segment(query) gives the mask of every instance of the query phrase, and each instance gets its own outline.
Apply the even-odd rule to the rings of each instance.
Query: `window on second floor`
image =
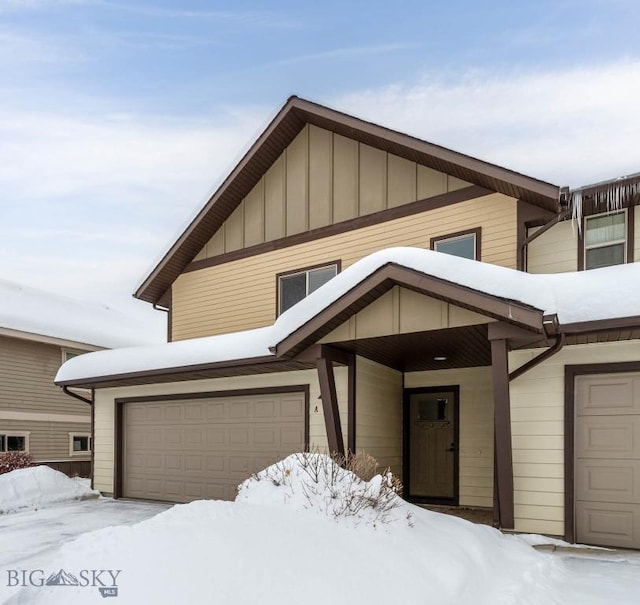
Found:
[[[480,230],[478,229],[472,231],[448,235],[431,239],[431,248],[435,251],[474,260],[479,260],[479,242]]]
[[[584,238],[584,268],[589,269],[603,267],[625,263],[627,242],[627,212],[623,210],[618,212],[590,216],[585,219]]]
[[[278,314],[282,313],[322,286],[338,274],[339,266],[339,262],[329,264],[279,275],[278,276]]]

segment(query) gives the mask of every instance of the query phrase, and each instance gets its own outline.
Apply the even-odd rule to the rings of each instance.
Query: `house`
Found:
[[[117,347],[148,342],[148,338],[135,336],[139,330],[128,318],[105,306],[81,302],[0,279],[0,452],[21,451],[29,453],[35,462],[48,465],[69,475],[89,477],[91,472],[92,438],[90,391],[77,391],[75,399],[67,396],[52,383],[61,364],[70,358],[109,347]]]
[[[337,452],[364,450],[402,476],[408,500],[493,509],[496,524],[507,529],[551,534],[590,543],[640,547],[640,275],[637,206],[640,177],[570,191],[292,96],[137,291],[137,298],[169,309],[170,343],[156,347],[95,353],[65,363],[56,380],[60,386],[94,388],[94,487],[109,495],[183,502],[199,498],[234,498],[235,486],[251,473],[289,453],[315,446]]]

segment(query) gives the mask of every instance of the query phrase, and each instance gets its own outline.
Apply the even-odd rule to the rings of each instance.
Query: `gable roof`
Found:
[[[51,343],[54,338],[56,343],[65,346],[81,348],[103,348],[122,347],[153,342],[144,332],[139,322],[105,305],[81,301],[0,279],[0,335]]]
[[[136,297],[148,302],[157,303],[184,269],[200,251],[247,194],[305,126],[311,124],[388,152],[490,190],[532,203],[549,210],[556,211],[560,192],[559,187],[384,127],[357,118],[292,95],[287,102],[185,230],[135,292]]]

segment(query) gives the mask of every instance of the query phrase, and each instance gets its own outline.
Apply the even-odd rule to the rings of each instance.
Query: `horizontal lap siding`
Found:
[[[401,476],[402,472],[402,373],[362,357],[356,357],[356,451],[363,451],[376,458],[380,470],[390,467],[394,474]]]
[[[87,405],[64,394],[60,388],[54,385],[54,378],[62,362],[62,354],[59,346],[0,336],[0,410],[8,410],[33,413],[81,414],[86,415],[88,411]]]
[[[577,271],[578,250],[577,235],[577,227],[574,221],[563,221],[550,229],[529,244],[527,255],[527,270],[531,273],[553,273]],[[533,234],[537,229],[530,229],[529,235]]]
[[[515,528],[518,531],[564,535],[564,393],[565,365],[614,362],[637,361],[640,353],[640,345],[636,342],[625,342],[567,346],[559,353],[510,383],[514,474]],[[539,354],[542,349],[510,352],[509,362],[511,371]]]
[[[106,493],[113,493],[115,457],[114,441],[115,437],[114,429],[115,399],[184,393],[191,393],[299,385],[309,385],[309,434],[310,448],[323,450],[327,449],[327,443],[323,412],[316,370],[297,371],[174,383],[147,385],[97,390],[95,400],[94,488]],[[348,371],[346,367],[335,367],[336,388],[343,434],[346,440],[348,421]]]
[[[490,367],[477,367],[424,372],[405,373],[405,388],[451,386],[460,385],[459,454],[459,503],[463,506],[493,507],[493,394]]]
[[[410,246],[429,248],[431,237],[482,226],[482,261],[515,268],[516,204],[514,200],[499,194],[492,195],[419,214],[398,219],[208,268],[182,274],[173,285],[172,296],[173,339],[177,340],[250,329],[270,325],[276,318],[276,277],[278,273],[341,259],[343,269],[371,253],[384,248],[398,246]]]
[[[90,454],[85,454],[70,456],[69,451],[69,433],[84,434],[90,434],[90,423],[88,415],[86,423],[70,423],[15,420],[6,420],[0,419],[0,434],[7,431],[29,432],[29,452],[35,461],[51,461],[75,459],[90,459]]]

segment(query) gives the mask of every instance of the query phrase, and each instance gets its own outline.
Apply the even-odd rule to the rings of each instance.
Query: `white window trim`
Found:
[[[61,347],[61,362],[64,364],[67,360],[68,362],[67,355],[70,353],[76,356],[80,355],[87,352],[88,351],[83,351],[75,349],[67,348],[63,347],[62,349]]]
[[[474,232],[467,233],[450,237],[439,238],[434,241],[434,251],[438,252],[438,245],[444,243],[448,243],[468,238],[472,238],[473,244],[474,255],[472,260],[478,260],[477,255],[477,234]]]
[[[85,456],[91,454],[92,450],[92,441],[90,433],[76,432],[69,432],[69,456],[73,457],[76,456]],[[74,437],[87,437],[88,441],[89,449],[84,451],[74,451],[73,447],[73,443]]]
[[[5,436],[5,439],[9,437],[25,437],[25,450],[17,450],[25,453],[29,453],[30,449],[30,431],[2,430],[0,433],[1,435]],[[0,453],[6,453],[10,450],[2,450]]]
[[[619,210],[603,212],[585,217],[584,229],[583,248],[584,268],[588,271],[587,262],[587,251],[622,244],[624,244],[623,259],[624,259],[622,264],[626,264],[628,251],[627,248],[629,244],[628,239],[628,232],[629,228],[628,223],[628,217],[627,208]],[[624,214],[624,236],[622,239],[612,240],[595,244],[587,244],[587,235],[588,227],[587,227],[589,220],[605,216],[615,215],[618,214]]]

